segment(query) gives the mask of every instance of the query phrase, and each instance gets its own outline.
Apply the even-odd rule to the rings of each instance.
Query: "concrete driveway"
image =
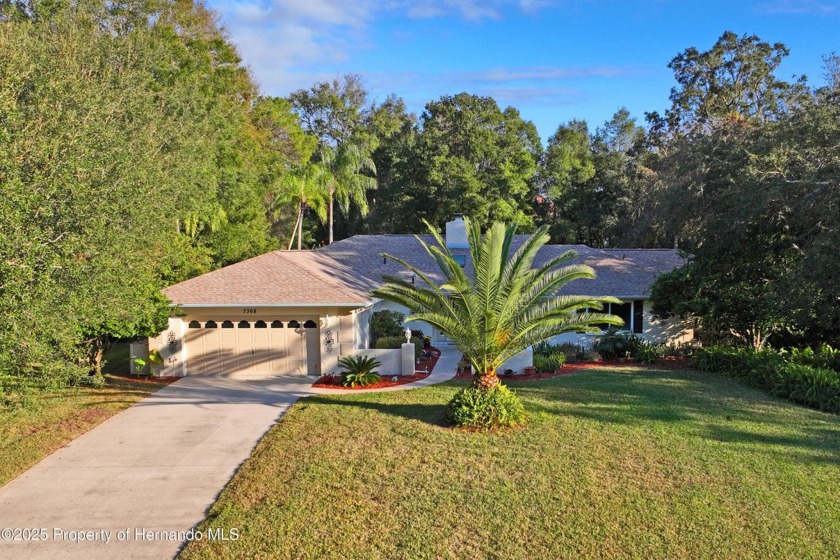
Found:
[[[81,558],[85,560],[123,558],[171,558],[180,550],[186,532],[202,521],[216,497],[271,426],[300,397],[317,393],[334,394],[341,391],[311,389],[312,377],[235,378],[198,376],[182,379],[126,409],[60,449],[0,489],[0,558],[29,559]],[[444,351],[432,375],[422,381],[386,390],[403,390],[445,381],[454,375],[458,353],[452,350]],[[204,538],[233,538],[232,532],[222,535],[198,535]]]
[[[186,378],[159,391],[79,437],[0,489],[0,529],[21,529],[9,538],[8,530],[0,539],[0,558],[84,558],[172,558],[183,542],[183,534],[204,518],[207,509],[262,436],[297,399],[309,393],[312,380],[288,377],[250,380],[198,376]]]

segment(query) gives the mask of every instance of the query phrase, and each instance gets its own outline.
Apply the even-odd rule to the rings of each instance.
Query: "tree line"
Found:
[[[675,242],[694,255],[689,265],[657,284],[660,313],[698,316],[714,336],[757,337],[779,334],[837,340],[840,318],[834,251],[838,241],[838,65],[836,56],[827,56],[825,85],[812,87],[802,78],[785,83],[774,75],[787,48],[727,32],[708,52],[689,48],[670,62],[677,82],[665,115],[647,114],[643,126],[624,108],[595,130],[579,119],[560,124],[544,148],[535,127],[513,107],[501,108],[492,98],[462,93],[431,100],[417,116],[395,95],[373,102],[360,75],[347,75],[280,98],[262,95],[213,13],[192,1],[156,0],[129,2],[19,0],[0,2],[0,387],[11,393],[26,385],[98,380],[103,352],[113,340],[153,334],[164,328],[170,311],[160,288],[276,248],[310,248],[355,234],[418,233],[426,220],[441,227],[457,211],[484,225],[499,220],[517,224],[523,233],[547,224],[553,242],[611,246],[671,247]]]

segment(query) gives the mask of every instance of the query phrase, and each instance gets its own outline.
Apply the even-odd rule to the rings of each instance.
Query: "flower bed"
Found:
[[[427,373],[416,373],[413,375],[401,375],[397,376],[389,375],[382,375],[382,381],[364,386],[346,387],[342,385],[341,379],[341,375],[327,375],[323,376],[316,381],[312,386],[318,388],[360,390],[376,389],[397,386],[406,384],[426,378],[433,370],[440,356],[440,350],[429,346],[426,350],[430,353],[429,357],[421,359],[416,365],[416,372],[424,371]]]

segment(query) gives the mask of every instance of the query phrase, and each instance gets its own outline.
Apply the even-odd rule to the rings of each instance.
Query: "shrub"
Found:
[[[342,383],[345,386],[353,387],[357,385],[364,386],[379,382],[381,379],[380,375],[374,370],[381,365],[380,361],[371,356],[349,356],[339,359],[339,365],[343,367],[348,371],[341,371]]]
[[[823,368],[801,363],[793,363],[792,352],[768,350],[757,351],[723,346],[714,346],[697,350],[692,357],[691,362],[693,366],[703,371],[719,373],[733,377],[745,383],[767,391],[772,394],[810,407],[829,412],[840,413],[840,372],[827,368]]]
[[[581,345],[577,345],[577,349],[575,353],[575,359],[579,361],[590,361],[593,357],[593,353],[585,347]]]
[[[637,361],[643,363],[653,363],[661,359],[664,353],[665,349],[662,345],[654,344],[644,341],[639,341],[636,345],[632,353],[632,357]]]
[[[823,343],[815,350],[809,347],[802,349],[793,348],[789,350],[780,352],[786,357],[789,362],[820,368],[826,368],[840,371],[840,349],[834,349],[830,345]]]
[[[620,333],[614,329],[610,329],[603,335],[597,338],[592,348],[594,352],[598,352],[604,359],[613,359],[631,357],[641,341],[633,335],[629,335]]]
[[[498,385],[486,390],[473,387],[464,388],[457,392],[447,406],[447,420],[450,425],[457,427],[465,427],[483,430],[489,430],[525,424],[525,410],[518,397],[506,387],[502,385]]]
[[[372,313],[370,321],[370,328],[371,344],[375,346],[378,340],[385,337],[399,337],[403,336],[403,330],[404,314],[390,310],[383,310]]]
[[[690,343],[679,344],[669,343],[663,350],[663,355],[666,356],[686,358],[691,357],[695,349],[694,345]]]
[[[538,372],[552,372],[566,363],[566,355],[561,352],[558,352],[550,355],[544,355],[535,353],[533,357],[533,364]]]
[[[533,347],[533,363],[538,372],[552,372],[566,363],[566,355],[561,348],[561,345],[553,345],[547,342],[541,342]]]
[[[400,349],[406,341],[405,336],[390,336],[381,338],[376,341],[375,348],[380,349]],[[414,344],[415,355],[415,359],[421,359],[424,346],[422,338],[411,337],[410,342]]]

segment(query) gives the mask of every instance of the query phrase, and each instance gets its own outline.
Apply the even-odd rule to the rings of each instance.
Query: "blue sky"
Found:
[[[840,49],[840,0],[623,0],[208,0],[208,5],[216,10],[265,94],[284,96],[295,90],[350,72],[363,75],[373,99],[382,100],[391,92],[403,97],[411,110],[419,114],[427,101],[463,91],[493,96],[502,107],[512,105],[535,124],[545,141],[560,124],[574,118],[586,119],[594,130],[623,105],[642,122],[644,111],[665,110],[674,78],[666,64],[678,53],[691,46],[707,51],[725,30],[757,35],[767,42],[784,42],[792,51],[778,73],[783,78],[805,73],[813,85],[823,83],[821,56]]]

